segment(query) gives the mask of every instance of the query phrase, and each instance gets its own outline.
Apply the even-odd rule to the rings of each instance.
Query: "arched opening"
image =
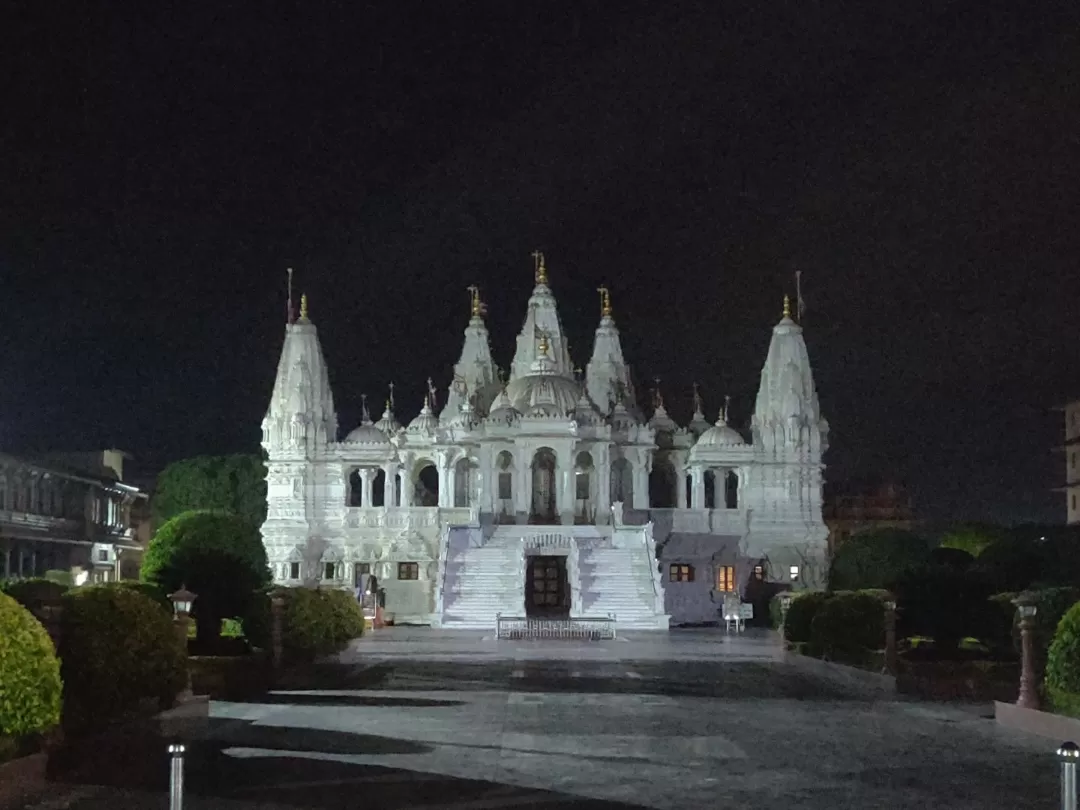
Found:
[[[455,463],[454,507],[470,507],[475,499],[477,465],[470,459],[464,458]]]
[[[677,479],[674,469],[668,460],[664,458],[654,458],[652,469],[649,475],[649,504],[651,508],[664,509],[675,508]]]
[[[738,497],[739,483],[738,474],[732,469],[725,470],[724,481],[724,504],[725,508],[732,509],[738,508]]]
[[[515,513],[513,483],[513,457],[510,452],[504,450],[497,455],[496,462],[496,493],[495,511],[498,522],[514,522]]]
[[[633,501],[633,473],[632,466],[626,458],[618,458],[611,465],[611,503],[621,502],[628,507],[632,507]]]
[[[416,506],[427,507],[435,507],[439,505],[439,475],[434,463],[430,461],[422,461],[418,463],[414,483],[414,497],[413,501]]]
[[[557,522],[556,493],[556,456],[550,448],[542,448],[535,453],[532,462],[532,492],[530,522],[544,524]]]
[[[383,507],[386,503],[385,497],[386,487],[386,475],[384,470],[379,469],[373,480],[371,494],[371,506],[378,507]]]
[[[590,453],[582,450],[575,459],[575,503],[574,508],[575,522],[585,524],[592,523],[595,518],[595,507],[594,490],[595,472],[593,459]]]
[[[706,509],[713,509],[717,508],[717,500],[716,495],[717,491],[716,480],[716,476],[713,470],[710,469],[705,471],[704,478],[704,497]]]
[[[348,497],[348,505],[351,507],[360,507],[365,505],[363,502],[363,492],[362,475],[359,468],[354,468],[350,473],[348,479],[349,486]]]

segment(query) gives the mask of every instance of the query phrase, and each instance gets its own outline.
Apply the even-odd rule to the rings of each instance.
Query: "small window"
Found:
[[[412,562],[403,562],[398,564],[397,580],[419,580],[419,567],[418,563]]]
[[[500,472],[498,476],[498,498],[501,500],[512,500],[512,474],[509,472]]]
[[[760,580],[764,580],[764,569],[762,565],[758,565],[754,567],[754,575],[756,579]]]
[[[289,579],[294,580],[300,579],[300,562],[292,562],[289,566]]]
[[[731,592],[735,591],[735,570],[734,566],[719,566],[716,572],[716,590],[724,592]]]
[[[693,566],[682,564],[671,564],[669,571],[669,580],[672,582],[694,582],[694,570]]]
[[[105,549],[101,549],[98,553],[98,560],[101,562],[109,562],[109,552]],[[1074,498],[1075,501],[1075,495]]]
[[[336,578],[336,568],[335,563],[331,562],[324,563],[324,579],[328,580],[332,580]]]

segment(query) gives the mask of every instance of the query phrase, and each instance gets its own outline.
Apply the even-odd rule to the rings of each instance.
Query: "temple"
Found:
[[[828,532],[822,516],[822,460],[829,428],[820,411],[804,337],[785,300],[783,315],[774,327],[748,432],[729,423],[726,403],[711,423],[695,388],[693,419],[684,427],[672,420],[657,389],[647,411],[641,405],[623,352],[608,288],[600,287],[600,314],[591,357],[582,373],[572,359],[542,253],[533,254],[534,285],[506,380],[495,363],[478,288],[470,288],[471,310],[459,359],[442,402],[430,378],[416,417],[399,423],[393,389],[377,422],[364,402],[361,423],[341,437],[319,337],[303,298],[298,319],[290,312],[269,409],[261,425],[268,457],[268,516],[261,530],[277,583],[351,588],[373,575],[385,593],[385,617],[395,622],[466,628],[495,628],[496,617],[605,618],[621,628],[650,629],[717,621],[725,598],[745,592],[751,578],[811,588],[822,584]]]

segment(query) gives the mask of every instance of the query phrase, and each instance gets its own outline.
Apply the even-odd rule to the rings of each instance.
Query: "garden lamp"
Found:
[[[197,595],[189,591],[182,585],[180,589],[168,596],[173,604],[176,615],[190,614],[192,607]]]

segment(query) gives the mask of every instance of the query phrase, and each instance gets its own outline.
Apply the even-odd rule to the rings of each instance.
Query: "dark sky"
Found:
[[[6,339],[0,358],[0,448],[15,452],[117,445],[156,465],[189,454],[256,448],[282,336],[285,267],[295,266],[330,364],[343,430],[357,422],[361,392],[380,402],[388,380],[397,381],[401,411],[417,411],[425,376],[447,385],[467,317],[467,283],[483,286],[498,361],[507,364],[532,283],[530,251],[543,248],[578,362],[585,364],[597,318],[596,285],[610,284],[625,348],[643,386],[658,375],[671,411],[688,419],[691,382],[699,380],[712,411],[730,393],[736,422],[747,423],[769,335],[796,269],[804,271],[805,325],[822,405],[833,427],[830,478],[886,473],[908,483],[927,519],[1061,520],[1059,417],[1049,409],[1080,389],[1076,310],[1079,297],[1080,15],[1075,2],[808,3],[804,2],[398,2],[311,8],[317,4],[135,4],[91,11],[92,4],[23,3],[0,16],[0,307]]]

